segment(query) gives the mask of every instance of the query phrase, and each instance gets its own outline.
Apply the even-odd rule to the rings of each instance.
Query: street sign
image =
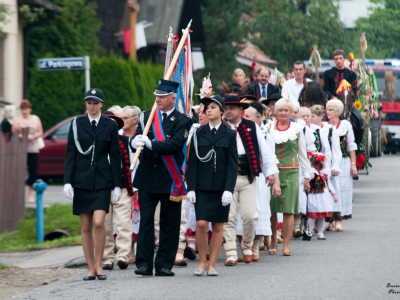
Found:
[[[41,59],[38,60],[38,71],[47,71],[68,70],[85,70],[85,92],[90,89],[90,56],[85,56],[83,57],[57,58]]]
[[[84,57],[74,57],[70,58],[61,58],[39,59],[38,62],[38,70],[41,71],[45,71],[66,70],[84,70],[85,68],[85,61]]]

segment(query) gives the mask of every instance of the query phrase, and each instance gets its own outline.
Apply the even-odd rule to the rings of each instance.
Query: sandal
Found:
[[[292,256],[292,255],[291,251],[282,251],[283,256]]]

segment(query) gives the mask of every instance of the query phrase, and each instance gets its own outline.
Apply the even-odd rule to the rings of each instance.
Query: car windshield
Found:
[[[380,98],[382,98],[382,94],[384,90],[385,86],[385,72],[380,70],[381,71],[375,71],[376,79],[378,87],[379,95]],[[400,83],[398,79],[399,79],[400,75],[400,70],[395,70],[397,71],[393,71],[393,75],[397,77],[395,88],[396,99],[399,100],[400,98]]]
[[[70,122],[67,122],[67,123],[58,128],[52,133],[51,138],[51,139],[56,140],[63,139],[67,139],[70,127]]]

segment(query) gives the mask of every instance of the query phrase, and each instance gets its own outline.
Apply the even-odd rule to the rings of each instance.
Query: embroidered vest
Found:
[[[253,122],[242,118],[242,121],[238,127],[237,130],[242,141],[248,160],[249,164],[249,168],[252,176],[258,176],[261,171],[261,167],[260,165],[261,161],[259,155],[259,148],[257,136],[256,131],[256,127],[257,125]]]
[[[324,191],[325,186],[326,188],[327,175],[325,174],[320,174],[322,175],[317,174],[316,175],[310,182],[310,193],[316,194],[325,192]]]
[[[313,133],[313,134],[315,137],[315,141],[314,143],[317,151],[320,152],[321,152],[322,148],[320,134],[320,130],[318,127]]]
[[[346,134],[342,136],[340,136],[340,147],[342,154],[342,158],[346,158],[349,157],[349,154],[347,150],[347,134]]]

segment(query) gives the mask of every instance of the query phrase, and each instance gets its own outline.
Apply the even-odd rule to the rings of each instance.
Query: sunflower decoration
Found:
[[[360,112],[362,109],[362,103],[359,101],[355,101],[354,104],[354,105]]]

